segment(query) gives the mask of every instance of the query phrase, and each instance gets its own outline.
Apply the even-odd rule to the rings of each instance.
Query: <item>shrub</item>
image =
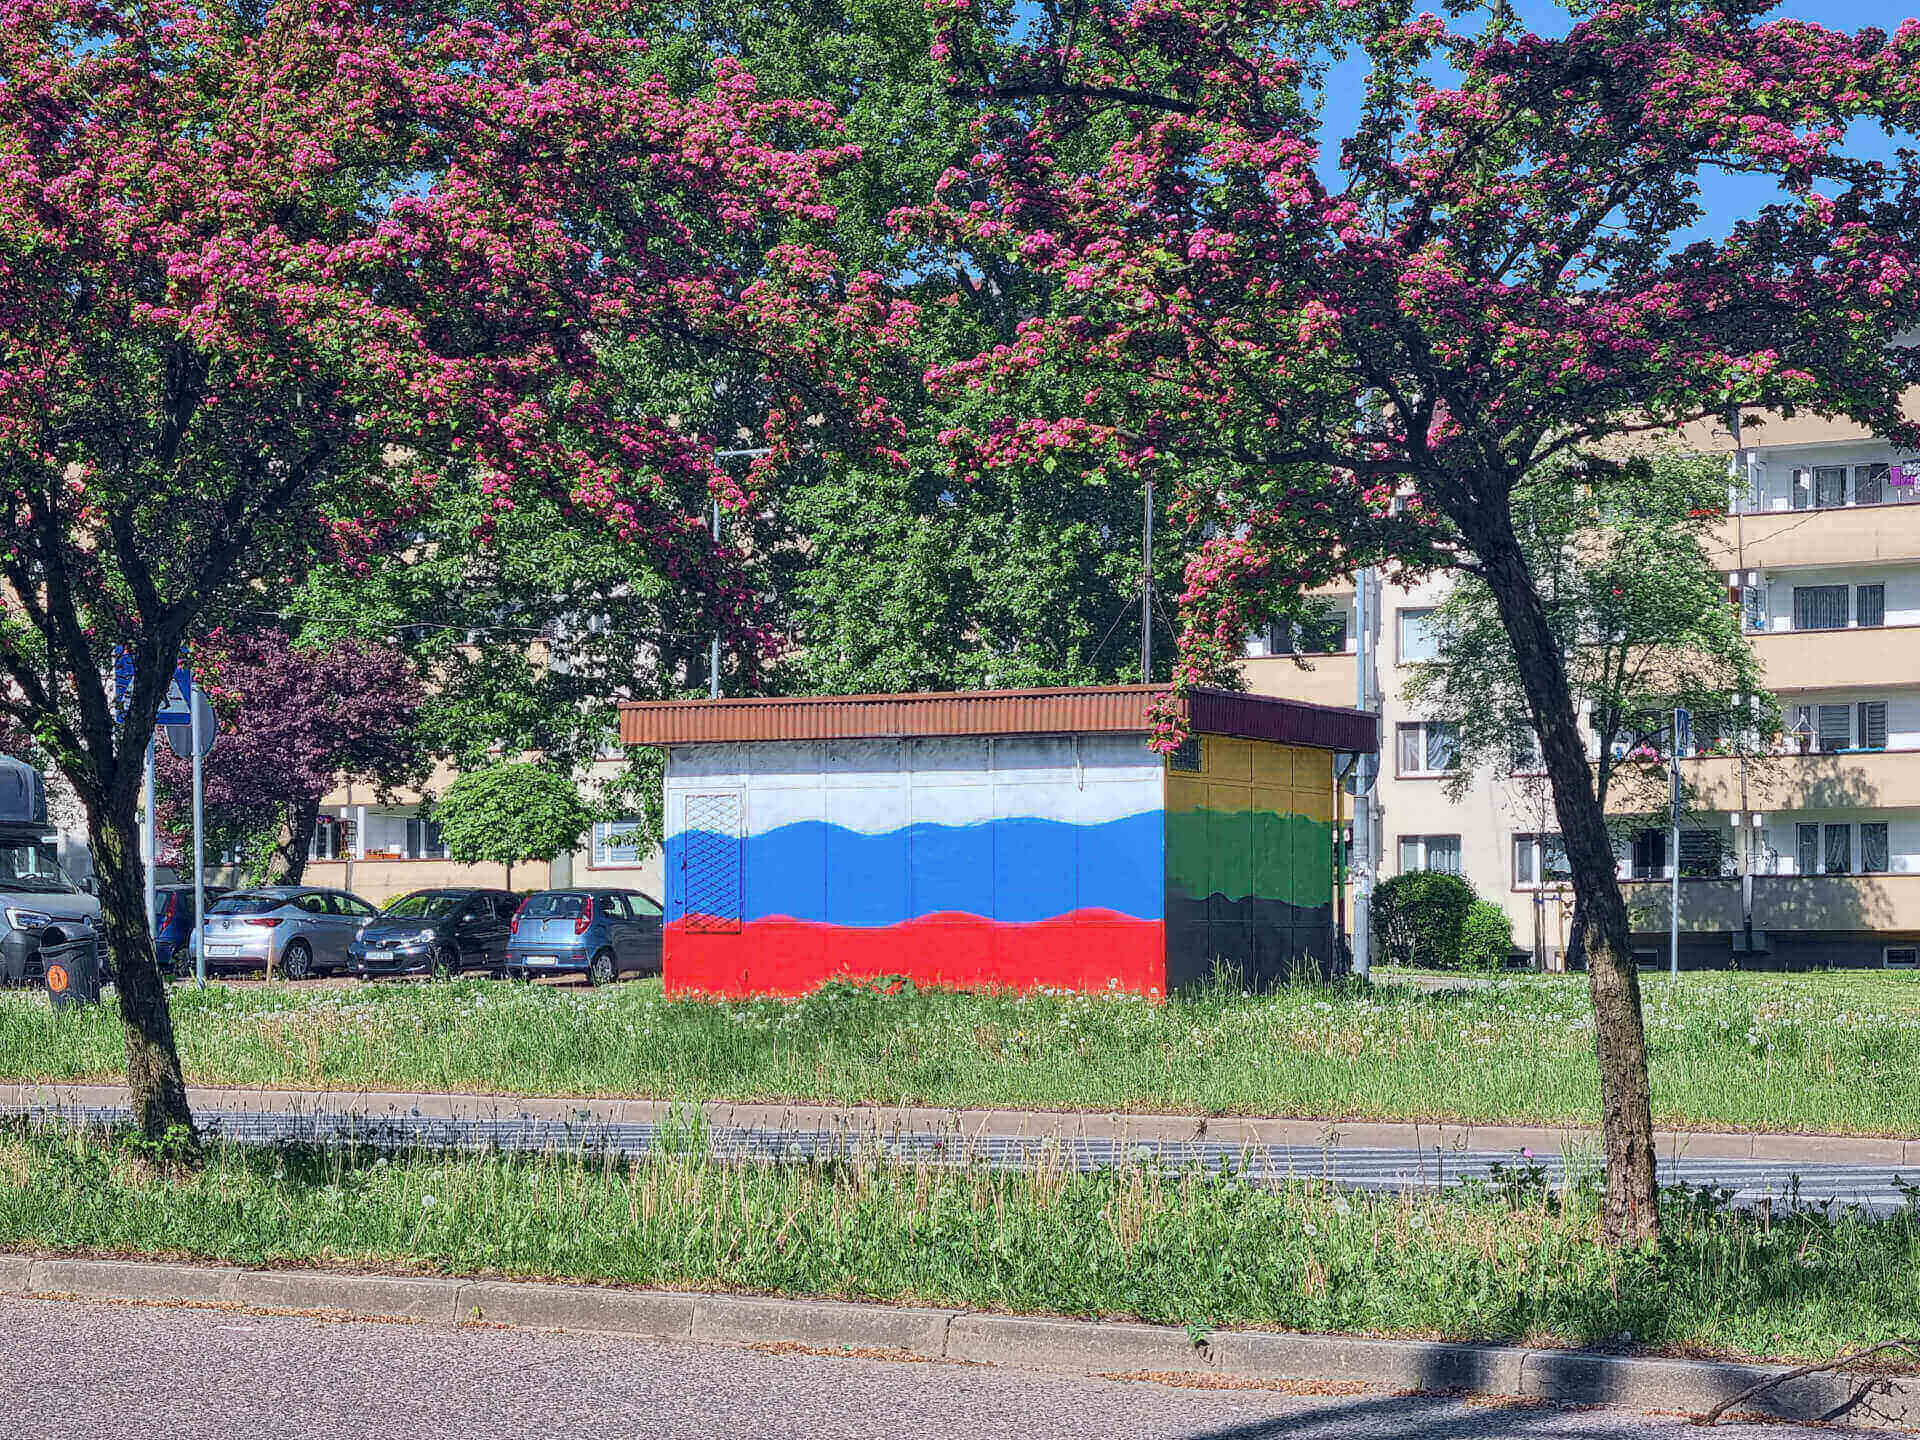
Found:
[[[1497,970],[1505,966],[1513,950],[1512,920],[1504,909],[1491,901],[1476,898],[1467,910],[1461,933],[1460,962],[1464,969]]]
[[[1469,910],[1477,900],[1472,886],[1460,876],[1430,871],[1415,871],[1391,877],[1376,887],[1371,900],[1371,916],[1375,942],[1389,962],[1444,968],[1460,967],[1463,931]]]

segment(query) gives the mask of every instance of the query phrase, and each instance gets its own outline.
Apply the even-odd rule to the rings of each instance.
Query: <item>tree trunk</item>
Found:
[[[1609,831],[1578,722],[1565,662],[1521,549],[1503,513],[1490,518],[1483,510],[1461,525],[1469,535],[1511,641],[1540,742],[1575,891],[1576,923],[1582,934],[1595,1019],[1606,1170],[1603,1231],[1608,1243],[1631,1246],[1656,1239],[1660,1224],[1645,1033],[1637,970],[1632,957],[1629,923]]]
[[[93,865],[100,888],[101,924],[114,965],[118,1002],[125,1033],[128,1083],[134,1119],[145,1138],[193,1147],[196,1141],[164,985],[158,968],[145,904],[144,879],[132,793],[113,789],[101,807],[89,811],[89,828]]]
[[[294,886],[302,884],[319,818],[318,798],[296,797],[289,802],[281,842],[275,853],[279,878],[274,883],[279,885]]]

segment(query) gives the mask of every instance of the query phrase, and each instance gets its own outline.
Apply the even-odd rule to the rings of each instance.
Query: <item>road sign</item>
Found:
[[[199,756],[203,758],[210,753],[215,744],[217,728],[213,713],[204,692],[195,687],[192,692],[192,705],[199,718],[198,731]],[[168,744],[178,758],[193,759],[195,726],[190,723],[185,725],[169,724],[165,726]]]
[[[177,668],[155,722],[163,726],[186,726],[191,724],[190,698],[193,692],[190,672],[184,664]]]

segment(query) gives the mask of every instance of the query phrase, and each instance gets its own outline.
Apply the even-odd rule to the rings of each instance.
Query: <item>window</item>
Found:
[[[624,896],[616,893],[595,896],[596,902],[610,919],[624,921],[631,918]]]
[[[1727,849],[1726,835],[1717,830],[1694,829],[1681,832],[1679,849],[1681,876],[1688,878],[1716,878],[1723,874]]]
[[[320,893],[308,893],[292,897],[291,904],[296,908],[307,913],[321,915],[336,913],[328,903],[327,897]]]
[[[1397,727],[1398,774],[1404,776],[1439,774],[1455,769],[1458,761],[1456,728],[1451,723],[1429,721],[1402,723]]]
[[[1516,834],[1513,838],[1513,872],[1515,888],[1526,889],[1569,882],[1571,874],[1561,836],[1556,833],[1539,834]]]
[[[492,901],[498,919],[502,922],[508,922],[514,917],[523,902],[520,896],[508,893],[501,893],[493,896]]]
[[[1891,468],[1885,463],[1879,463],[1857,466],[1854,473],[1856,505],[1875,505],[1884,503],[1886,488]]]
[[[1742,592],[1745,610],[1746,629],[1763,632],[1771,628],[1766,584],[1762,583],[1745,587]]]
[[[1631,848],[1630,871],[1632,879],[1643,880],[1666,878],[1668,872],[1668,837],[1664,830],[1644,829],[1634,833]]]
[[[1199,736],[1190,734],[1168,757],[1168,766],[1171,770],[1196,773],[1203,769],[1202,743]]]
[[[1530,727],[1517,727],[1513,734],[1511,746],[1511,769],[1516,774],[1538,773],[1544,771],[1544,761],[1537,733]]]
[[[1432,608],[1418,609],[1401,609],[1397,611],[1398,639],[1398,661],[1403,664],[1433,660],[1438,653],[1431,631]]]
[[[1815,467],[1813,474],[1813,495],[1815,508],[1830,508],[1842,506],[1846,503],[1846,491],[1847,469],[1843,466]]]
[[[1846,823],[1824,825],[1824,873],[1845,875],[1852,872],[1852,827]]]
[[[1823,753],[1831,753],[1849,748],[1853,715],[1851,706],[1843,704],[1835,705],[1822,704],[1817,707],[1817,730],[1818,748]]]
[[[1794,586],[1793,616],[1795,630],[1847,628],[1848,620],[1848,587],[1844,585]]]
[[[1885,584],[1856,586],[1856,625],[1867,629],[1884,626],[1885,602]]]
[[[1793,469],[1791,473],[1791,487],[1792,509],[1810,508],[1812,495],[1812,476],[1810,471],[1803,469]]]
[[[1860,826],[1860,872],[1869,874],[1886,873],[1889,868],[1889,828],[1886,822],[1863,822]]]
[[[1920,947],[1885,947],[1883,951],[1883,964],[1885,968],[1913,969],[1920,968]]]
[[[1402,836],[1399,842],[1399,871],[1404,874],[1424,870],[1456,875],[1461,874],[1461,837],[1457,835],[1431,835],[1427,836]]]
[[[1863,702],[1857,705],[1858,730],[1857,741],[1858,748],[1869,750],[1885,750],[1887,742],[1887,706],[1885,701]]]
[[[341,859],[346,850],[350,828],[349,822],[333,816],[320,816],[309,849],[309,860],[328,861]]]
[[[1266,653],[1270,655],[1302,654],[1306,655],[1343,653],[1347,647],[1347,619],[1344,612],[1333,611],[1297,621],[1277,620],[1269,627],[1265,638]]]
[[[1797,857],[1796,872],[1801,875],[1811,875],[1820,873],[1820,827],[1816,824],[1796,824]]]
[[[439,822],[416,817],[406,820],[405,856],[409,859],[450,859],[450,852],[445,842]]]
[[[595,867],[633,866],[642,863],[643,825],[638,819],[595,822],[592,833],[593,846],[592,863]]]

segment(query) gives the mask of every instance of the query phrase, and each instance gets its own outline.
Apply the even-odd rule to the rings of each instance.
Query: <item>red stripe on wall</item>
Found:
[[[731,934],[689,929],[685,918],[668,923],[664,937],[664,982],[669,993],[725,996],[805,994],[829,979],[901,975],[921,985],[966,988],[1106,990],[1113,988],[1154,995],[1165,993],[1165,925],[1103,910],[1086,910],[1027,924],[1000,923],[964,914],[938,914],[884,927],[843,927],[778,917],[748,922]]]

